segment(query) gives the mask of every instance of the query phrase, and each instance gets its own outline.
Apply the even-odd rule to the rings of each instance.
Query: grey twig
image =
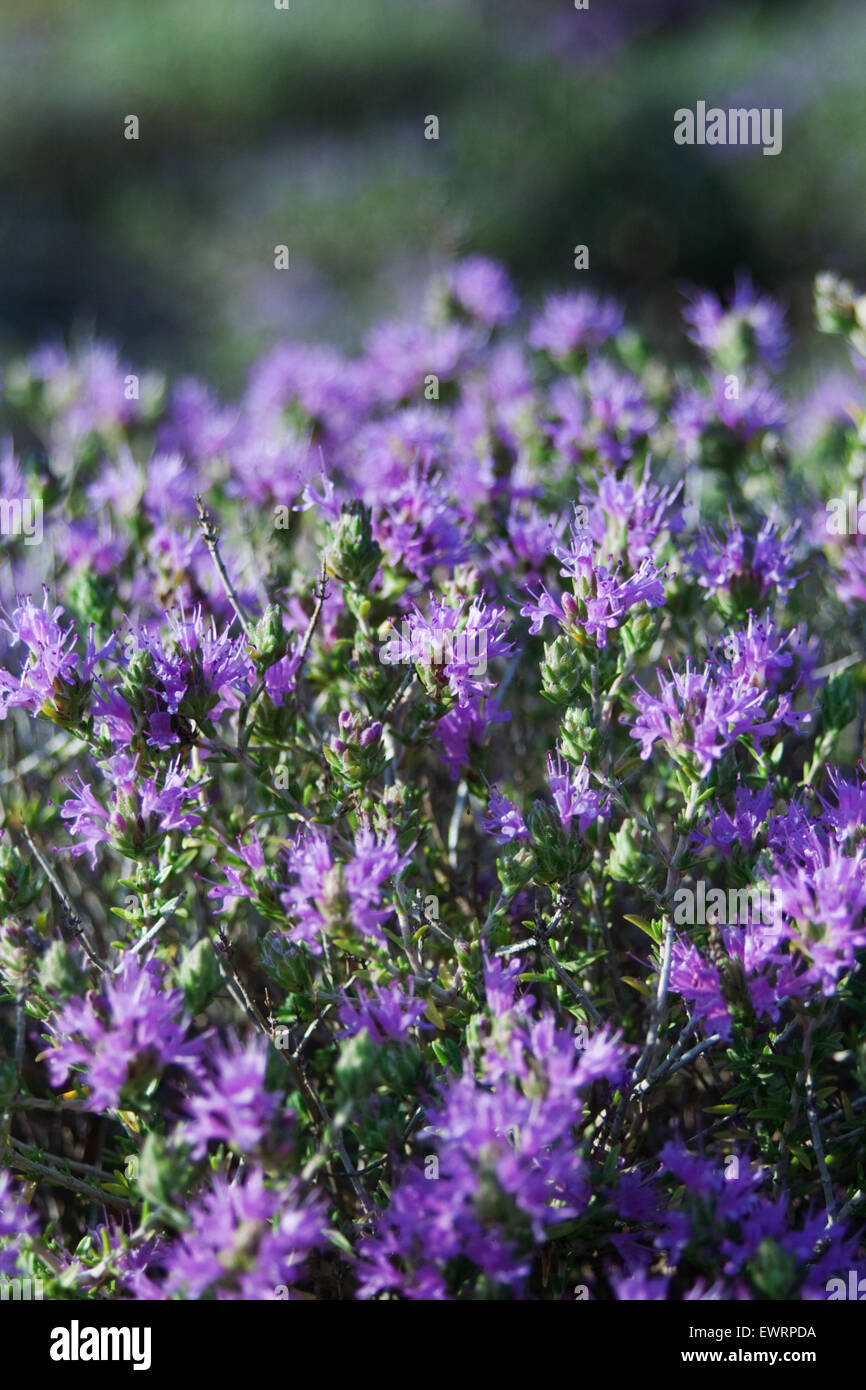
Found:
[[[252,636],[238,596],[220,555],[218,545],[219,531],[203,502],[200,494],[194,494],[197,508],[201,533],[226,592],[245,637],[250,640]]]
[[[24,1172],[109,1207],[125,1211],[131,1208],[132,1204],[128,1199],[106,1192],[56,1168],[40,1162],[13,1149],[7,1150],[2,1160],[8,1167]]]
[[[33,854],[64,906],[70,927],[75,935],[80,941],[87,956],[96,969],[102,972],[106,969],[93,950],[84,929],[81,916],[76,910],[53,868],[42,852],[28,828],[25,824],[21,829]]]

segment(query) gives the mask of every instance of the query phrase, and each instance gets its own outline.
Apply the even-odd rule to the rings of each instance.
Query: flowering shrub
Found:
[[[2,576],[0,962],[3,996],[0,1089],[0,1271],[44,1279],[49,1296],[155,1299],[818,1299],[862,1262],[862,1119],[866,1096],[866,769],[866,508],[860,501],[866,465],[866,301],[830,275],[817,282],[818,327],[847,338],[853,366],[796,406],[778,381],[790,341],[781,310],[740,279],[729,302],[702,294],[685,308],[693,367],[657,361],[614,305],[585,293],[555,295],[527,324],[504,271],[475,257],[436,283],[421,321],[377,326],[362,357],[284,344],[255,365],[243,398],[227,407],[198,382],[140,377],[105,348],[48,349],[8,367],[4,392],[13,430],[0,455],[2,493],[45,520],[41,539],[6,528]],[[703,906],[755,891],[777,904],[771,917]],[[702,904],[687,921],[674,899]]]

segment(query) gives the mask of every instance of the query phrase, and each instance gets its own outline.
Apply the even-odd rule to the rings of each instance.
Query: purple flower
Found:
[[[679,446],[690,460],[699,456],[702,438],[720,424],[740,447],[750,446],[761,434],[781,429],[785,422],[786,412],[782,397],[755,373],[747,380],[734,386],[721,376],[711,378],[709,395],[691,388],[682,394],[673,407],[671,417]]]
[[[645,761],[649,759],[654,741],[661,739],[677,762],[705,777],[714,763],[743,734],[763,731],[766,726],[763,720],[763,692],[743,682],[719,679],[709,665],[697,673],[688,660],[682,673],[671,672],[670,681],[657,672],[660,694],[654,697],[636,682],[638,693],[633,697],[638,715],[630,726],[633,734],[642,744],[640,757]]]
[[[60,807],[60,816],[70,822],[70,833],[82,842],[69,848],[74,857],[89,852],[92,868],[96,865],[96,846],[105,841],[132,859],[148,858],[171,830],[190,830],[200,824],[202,817],[190,809],[191,803],[196,803],[205,781],[189,782],[190,768],[181,769],[178,760],[168,764],[160,777],[138,778],[138,756],[118,752],[103,765],[111,786],[110,810],[105,808],[78,772],[64,781],[74,793]]]
[[[285,696],[296,691],[296,680],[300,664],[301,647],[299,642],[291,651],[267,668],[264,675],[265,690],[273,703],[279,707],[284,704]]]
[[[577,351],[594,349],[619,332],[623,323],[623,312],[617,304],[609,300],[600,300],[587,292],[577,292],[550,296],[545,303],[543,312],[531,323],[528,342],[533,349],[548,352],[553,358],[562,359]]]
[[[607,633],[620,627],[631,609],[642,602],[653,608],[663,606],[665,599],[664,581],[666,570],[657,567],[649,557],[642,559],[633,575],[620,579],[620,565],[613,571],[599,561],[592,536],[576,518],[571,524],[569,546],[554,541],[553,551],[561,563],[560,575],[572,580],[572,593],[565,593],[558,602],[542,584],[537,595],[527,588],[531,600],[520,608],[521,615],[531,617],[530,634],[539,632],[548,617],[553,617],[564,629],[581,640],[583,636],[594,638],[598,649],[607,647]]]
[[[221,902],[218,912],[226,911],[229,905],[237,900],[257,897],[256,890],[247,883],[237,867],[230,865],[214,865],[225,876],[226,884],[215,884],[210,880],[204,880],[212,884],[206,895]],[[228,850],[244,866],[258,875],[265,867],[264,849],[257,834],[253,829],[248,844],[244,844],[238,836],[235,850]]]
[[[511,721],[511,713],[501,710],[496,696],[475,695],[465,703],[457,705],[439,720],[436,726],[436,740],[437,748],[450,773],[452,780],[457,781],[463,768],[469,763],[473,746],[481,748],[489,725]]]
[[[617,1040],[601,1033],[589,1058],[577,1050],[572,1031],[557,1028],[550,1013],[535,1022],[498,1008],[499,1025],[512,1024],[511,1040],[506,1053],[500,1052],[498,1028],[489,1036],[480,1085],[469,1071],[447,1083],[440,1104],[429,1112],[424,1139],[432,1147],[422,1167],[410,1165],[393,1191],[390,1206],[377,1217],[375,1233],[361,1245],[361,1298],[392,1288],[408,1299],[449,1299],[456,1291],[449,1285],[449,1269],[476,1267],[494,1284],[504,1285],[520,1296],[526,1286],[532,1250],[545,1241],[548,1229],[584,1210],[591,1191],[574,1133],[582,1112],[581,1088],[604,1076],[614,1084],[622,1073],[622,1055]],[[494,997],[503,990],[503,971],[493,981]]]
[[[381,546],[385,562],[396,568],[402,565],[424,583],[429,583],[438,566],[453,567],[467,558],[467,546],[462,534],[462,521],[456,508],[442,496],[441,480],[422,476],[418,467],[413,467],[408,476],[389,489],[381,488],[381,478],[377,478],[375,490],[379,510],[374,518],[372,529],[374,538]],[[365,489],[368,497],[372,489]]]
[[[734,293],[726,307],[716,295],[708,292],[700,293],[693,298],[684,312],[685,321],[690,327],[689,337],[710,358],[718,358],[721,365],[737,366],[741,361],[753,358],[763,362],[772,370],[780,370],[788,350],[789,338],[784,321],[784,313],[774,301],[756,293],[748,274],[736,277]]]
[[[787,595],[796,585],[802,576],[791,576],[792,542],[798,528],[793,526],[780,535],[775,524],[765,520],[755,536],[747,539],[738,523],[732,518],[721,540],[711,528],[703,529],[690,558],[691,567],[698,577],[698,583],[707,590],[724,591],[741,600],[743,607],[754,607],[768,600],[774,587],[779,595]]]
[[[425,1001],[414,997],[414,983],[410,982],[408,994],[398,981],[393,981],[383,986],[373,983],[373,996],[360,994],[357,1002],[346,996],[338,1009],[338,1016],[345,1029],[345,1036],[353,1036],[365,1028],[376,1043],[387,1041],[406,1042],[410,1037],[410,1030],[419,1025],[423,1028],[433,1026],[420,1023],[426,1008]]]
[[[18,1259],[25,1239],[36,1234],[37,1222],[35,1214],[13,1186],[12,1175],[0,1169],[0,1276],[15,1277],[18,1267]]]
[[[307,1276],[306,1262],[311,1251],[326,1246],[324,1210],[317,1200],[304,1197],[296,1182],[277,1189],[267,1186],[261,1169],[254,1168],[232,1181],[215,1174],[208,1189],[188,1206],[189,1226],[183,1235],[160,1253],[158,1263],[167,1270],[157,1297],[183,1296],[187,1300],[213,1299],[254,1301],[292,1298],[297,1285]]]
[[[384,404],[395,404],[420,391],[427,376],[434,375],[441,381],[449,381],[465,365],[476,340],[468,328],[455,323],[434,329],[415,323],[382,322],[372,330],[366,340],[366,362],[370,387]]]
[[[608,815],[609,799],[604,794],[590,789],[590,773],[585,760],[579,768],[573,768],[569,763],[565,762],[557,750],[556,755],[548,752],[547,763],[548,779],[552,795],[564,830],[569,831],[572,820],[577,819],[579,832],[582,836],[599,817]]]
[[[839,571],[835,584],[835,589],[840,600],[847,605],[855,602],[866,603],[866,545],[863,538],[859,535],[844,547],[836,562]]]
[[[731,1023],[729,1011],[722,992],[718,969],[703,957],[695,945],[684,937],[677,937],[673,945],[670,987],[687,1001],[693,1015],[701,1021],[708,1034],[718,1032],[725,1038],[730,1037]]]
[[[319,829],[304,830],[286,848],[286,858],[295,882],[281,894],[282,903],[296,922],[290,933],[292,940],[305,943],[314,955],[322,955],[322,936],[335,928],[352,926],[362,936],[385,945],[381,924],[393,914],[393,907],[381,905],[382,889],[388,879],[401,873],[409,861],[408,855],[400,856],[396,833],[391,827],[379,836],[368,826],[362,825],[356,833],[354,857],[344,862],[334,861],[327,836]]]
[[[246,638],[231,637],[228,629],[219,632],[214,618],[206,619],[198,606],[188,619],[184,613],[172,613],[167,621],[174,640],[173,648],[142,634],[140,641],[152,655],[154,671],[161,684],[161,694],[170,713],[181,711],[195,717],[218,716],[225,708],[238,708],[240,695],[249,692],[255,677],[255,668],[247,653]]]
[[[482,256],[470,256],[457,264],[448,274],[448,287],[452,296],[467,313],[487,327],[496,327],[511,318],[517,310],[518,301],[505,270],[498,264]]]
[[[819,799],[824,809],[822,819],[824,824],[833,831],[838,842],[843,843],[849,841],[860,842],[866,839],[866,786],[863,782],[846,780],[837,769],[829,769],[828,780],[836,802],[835,807],[819,795]]]
[[[773,803],[773,792],[769,786],[755,791],[739,784],[734,791],[735,810],[732,817],[724,808],[717,808],[706,821],[704,828],[695,832],[692,838],[695,845],[710,845],[721,853],[726,859],[730,858],[735,847],[739,847],[742,852],[748,853],[753,847],[757,833],[766,820]]]
[[[666,1301],[669,1281],[667,1278],[650,1278],[643,1269],[626,1276],[611,1274],[610,1279],[617,1300],[630,1301]]]
[[[618,468],[632,457],[637,442],[648,434],[657,421],[656,413],[649,405],[639,382],[631,375],[618,370],[600,358],[590,363],[582,378],[580,387],[571,379],[557,381],[551,389],[550,398],[552,410],[560,420],[549,428],[555,448],[574,461],[585,451],[594,450],[603,461]]]
[[[663,488],[652,479],[649,459],[638,483],[627,473],[619,478],[613,471],[594,477],[595,491],[582,485],[580,498],[587,514],[586,527],[605,559],[628,561],[632,567],[656,556],[667,535],[677,535],[683,528],[682,511],[673,509],[683,484],[678,483],[673,488]]]
[[[491,790],[488,803],[488,811],[481,823],[481,828],[492,834],[501,845],[516,839],[528,840],[529,834],[522,816],[512,802],[495,790]]]
[[[29,596],[19,596],[18,606],[0,621],[0,627],[10,634],[11,645],[23,644],[27,653],[18,678],[3,668],[0,672],[0,719],[6,719],[10,707],[24,708],[33,715],[44,714],[55,721],[67,722],[73,708],[84,701],[89,691],[89,682],[97,662],[115,651],[113,636],[98,652],[95,647],[92,625],[84,658],[77,654],[78,637],[74,627],[64,629],[58,621],[65,609],[58,605],[51,610],[46,586],[42,608],[36,608]]]
[[[416,606],[403,625],[401,638],[390,641],[382,648],[382,658],[387,661],[408,660],[413,662],[430,694],[440,698],[446,695],[463,707],[493,688],[487,672],[489,663],[501,657],[511,656],[516,648],[507,641],[507,614],[504,608],[488,605],[483,597],[470,600],[462,599],[453,607],[442,600],[432,599],[426,616]]]
[[[818,846],[805,862],[778,862],[768,882],[781,911],[792,919],[792,937],[810,962],[809,978],[820,985],[825,996],[833,994],[839,977],[854,964],[855,952],[866,944],[866,846],[860,846],[854,854],[848,854],[844,845],[832,840],[825,846]]]
[[[104,974],[99,992],[92,991],[83,999],[71,998],[55,1016],[51,1026],[54,1041],[46,1054],[52,1085],[61,1086],[71,1070],[81,1071],[80,1082],[89,1088],[88,1107],[98,1112],[135,1103],[169,1066],[181,1067],[197,1079],[202,1080],[201,1054],[207,1038],[187,1039],[183,1011],[183,994],[163,988],[163,970],[154,960],[143,964],[129,952],[114,975]]]
[[[265,1073],[268,1059],[266,1045],[255,1040],[243,1046],[238,1044],[223,1051],[217,1056],[212,1070],[185,1106],[190,1119],[183,1127],[183,1140],[190,1144],[194,1158],[203,1158],[209,1143],[223,1144],[246,1156],[262,1143],[276,1111],[276,1097],[265,1090]]]
[[[224,408],[205,384],[192,378],[179,380],[173,391],[167,417],[160,427],[158,438],[161,449],[168,453],[187,457],[198,463],[204,463],[226,452],[231,443],[238,424],[238,410]]]

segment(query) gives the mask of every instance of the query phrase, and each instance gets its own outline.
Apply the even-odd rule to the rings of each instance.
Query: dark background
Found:
[[[742,266],[791,305],[795,327],[809,319],[811,276],[826,265],[866,279],[866,8],[862,1],[753,3],[743,0],[590,0],[589,11],[575,11],[572,0],[292,0],[286,12],[267,0],[1,0],[0,46],[0,351],[29,349],[47,339],[92,334],[113,341],[138,364],[204,376],[234,391],[255,354],[280,337],[325,338],[355,348],[372,317],[413,308],[431,269],[453,256],[477,250],[506,261],[524,293],[577,285],[618,292],[652,340],[669,347],[687,282],[724,288]],[[680,148],[673,143],[673,112],[702,98],[710,104],[783,107],[785,148],[775,159],[753,149]],[[289,244],[292,268],[286,275],[272,268],[275,244]],[[574,244],[590,245],[591,273],[573,270]],[[439,115],[441,139],[424,141],[424,116]],[[124,116],[140,118],[141,140],[124,140]]]

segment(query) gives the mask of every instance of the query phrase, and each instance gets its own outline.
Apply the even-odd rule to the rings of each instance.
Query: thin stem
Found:
[[[102,973],[106,968],[93,951],[83,926],[82,918],[76,910],[53,868],[48,861],[37,844],[26,825],[22,825],[22,832],[39,864],[63,904],[72,933],[79,939],[86,954],[92,965]]]
[[[218,543],[219,531],[204,504],[200,494],[196,494],[194,499],[196,503],[202,536],[209,551],[213,562],[245,637],[251,641],[251,632],[239,599],[219,552]]]

